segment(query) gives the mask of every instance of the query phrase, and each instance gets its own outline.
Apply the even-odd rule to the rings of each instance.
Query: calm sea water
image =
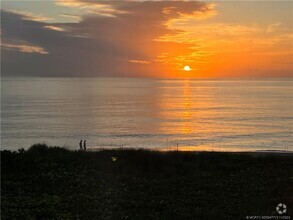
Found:
[[[78,143],[80,139],[87,139],[88,148],[111,147],[138,147],[168,149],[176,149],[185,150],[223,150],[227,151],[276,150],[293,150],[293,143],[292,132],[293,124],[292,79],[247,81],[177,80],[128,79],[109,78],[3,78],[1,89],[1,149],[17,149],[21,147],[27,148],[34,143],[46,143],[50,145],[66,146],[72,149],[78,149]]]

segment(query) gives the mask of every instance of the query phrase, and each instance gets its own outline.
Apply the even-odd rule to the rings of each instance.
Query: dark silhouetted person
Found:
[[[79,145],[81,151],[83,149],[82,145],[82,141],[84,140],[80,140]]]
[[[85,151],[86,149],[86,140],[84,140],[83,147]]]

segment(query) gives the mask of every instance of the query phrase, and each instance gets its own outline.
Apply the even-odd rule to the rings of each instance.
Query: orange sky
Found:
[[[1,58],[4,76],[18,75],[31,76],[118,76],[172,78],[203,78],[240,77],[292,77],[293,40],[292,36],[292,2],[204,2],[192,1],[188,2],[176,1],[143,1],[106,2],[81,0],[69,1],[58,0],[54,2],[10,2],[3,2],[4,14],[2,18],[2,39],[1,46],[3,54]],[[187,72],[183,70],[186,65],[190,66],[192,70]]]

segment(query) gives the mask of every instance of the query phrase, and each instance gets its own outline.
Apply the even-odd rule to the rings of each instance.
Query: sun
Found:
[[[186,66],[185,65],[183,69],[184,71],[188,71],[193,70],[187,65]]]

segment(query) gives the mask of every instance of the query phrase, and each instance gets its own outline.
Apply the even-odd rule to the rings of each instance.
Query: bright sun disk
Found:
[[[186,71],[190,71],[192,69],[188,66],[184,66],[183,70]]]

